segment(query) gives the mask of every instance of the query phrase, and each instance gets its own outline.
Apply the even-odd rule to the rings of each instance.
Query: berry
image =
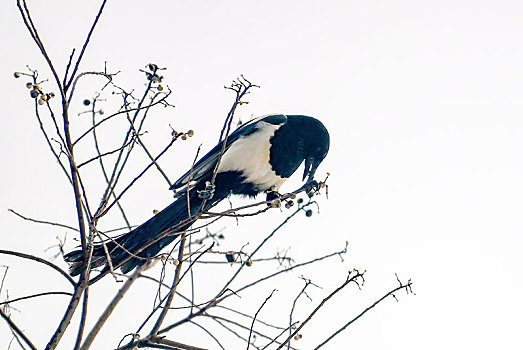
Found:
[[[298,198],[297,201],[298,204],[302,204],[303,202],[303,198]]]
[[[35,90],[31,90],[30,92],[30,96],[33,98],[37,98],[38,96],[38,92]]]
[[[305,214],[307,217],[311,217],[313,215],[313,211],[311,209],[307,209],[309,210],[306,210]]]
[[[85,100],[84,98],[83,103],[85,106],[89,106],[91,102],[90,100],[86,99]]]
[[[186,134],[182,134],[181,138],[183,139],[181,140],[187,140],[187,135]]]
[[[163,86],[162,85],[158,85],[157,89],[159,90],[157,91],[162,91],[163,90]]]
[[[29,82],[27,84],[26,82],[26,86],[29,90],[30,89],[33,87],[33,84]]]
[[[14,78],[19,78],[20,77],[20,73],[18,72],[14,72]]]
[[[192,129],[188,131],[187,134],[190,138],[191,137],[194,135],[194,131]]]

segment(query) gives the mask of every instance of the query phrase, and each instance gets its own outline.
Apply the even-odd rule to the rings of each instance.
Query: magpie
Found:
[[[244,124],[229,135],[204,156],[171,186],[171,190],[175,190],[175,201],[143,224],[129,232],[117,238],[109,240],[104,245],[100,243],[93,245],[92,267],[105,266],[102,273],[109,269],[106,257],[106,248],[111,258],[112,266],[116,267],[120,266],[122,272],[127,273],[156,255],[179,235],[189,228],[194,222],[193,216],[214,206],[231,194],[253,197],[265,192],[268,200],[274,199],[279,187],[305,162],[302,181],[307,180],[306,185],[314,182],[315,171],[327,154],[330,142],[328,131],[320,121],[312,117],[299,115],[272,114],[254,119]],[[83,255],[81,250],[75,250],[65,255],[65,259],[70,265],[70,273],[74,276],[81,273],[83,264]]]

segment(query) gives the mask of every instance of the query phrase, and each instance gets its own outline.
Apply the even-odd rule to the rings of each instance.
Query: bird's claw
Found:
[[[198,196],[201,199],[206,200],[210,200],[214,196],[215,190],[215,185],[208,181],[206,181],[205,185],[205,189],[201,190],[197,190]]]
[[[277,208],[281,206],[282,197],[283,197],[280,193],[274,190],[270,190],[266,192],[266,201],[268,202],[268,206]]]

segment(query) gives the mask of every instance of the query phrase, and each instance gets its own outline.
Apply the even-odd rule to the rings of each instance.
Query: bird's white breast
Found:
[[[247,182],[251,182],[256,185],[263,191],[270,189],[278,189],[286,179],[275,174],[269,162],[270,152],[270,144],[269,140],[280,126],[260,121],[258,129],[255,133],[238,138],[223,155],[219,168],[219,172],[228,171],[241,171],[245,177]]]

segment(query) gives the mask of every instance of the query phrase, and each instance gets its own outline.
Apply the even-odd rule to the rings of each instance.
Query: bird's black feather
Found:
[[[226,141],[222,141],[196,163],[193,168],[179,178],[170,189],[178,190],[177,197],[173,203],[144,223],[130,232],[104,243],[111,257],[112,266],[121,266],[122,272],[126,273],[158,254],[160,250],[172,242],[178,234],[186,230],[194,223],[193,217],[201,210],[206,211],[231,194],[243,195],[253,197],[262,192],[277,190],[282,183],[295,172],[302,162],[306,161],[304,177],[308,176],[308,181],[312,181],[316,169],[329,151],[329,135],[322,123],[311,117],[304,116],[275,114],[255,119],[243,125],[228,136]],[[68,253],[64,258],[71,264],[70,275],[77,275],[81,273],[83,265],[83,255],[81,249]],[[96,244],[93,249],[92,268],[107,264],[105,250],[102,244]],[[212,190],[212,197],[205,199],[210,194],[207,186],[212,180],[215,169],[222,150],[224,150]],[[106,265],[102,272],[109,270]]]

